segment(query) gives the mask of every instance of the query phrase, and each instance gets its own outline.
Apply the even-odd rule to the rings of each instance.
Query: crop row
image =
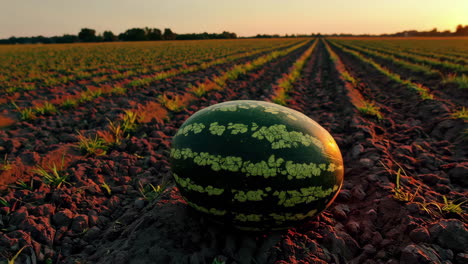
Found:
[[[147,43],[98,44],[76,45],[61,45],[57,47],[47,47],[28,46],[24,47],[4,46],[0,47],[0,64],[4,66],[0,74],[0,85],[5,91],[12,92],[19,90],[33,90],[40,87],[48,87],[85,79],[92,79],[96,82],[102,81],[106,75],[114,75],[123,77],[146,74],[165,68],[169,65],[201,63],[209,61],[213,59],[260,49],[273,48],[286,43],[292,44],[295,40],[282,41],[276,40],[271,42],[246,40],[248,41],[217,41],[206,43],[176,42],[152,43],[152,45]]]
[[[432,58],[429,56],[416,55],[412,53],[408,52],[403,52],[400,50],[391,49],[373,46],[370,47],[362,44],[357,44],[355,43],[351,44],[346,42],[340,41],[341,44],[346,45],[348,48],[359,49],[355,46],[361,46],[361,51],[366,50],[366,52],[371,52],[373,51],[392,56],[396,58],[412,62],[417,64],[426,65],[438,70],[442,72],[446,75],[453,74],[463,75],[468,73],[468,66],[463,65],[441,60]]]
[[[53,100],[48,98],[33,102],[24,102],[28,104],[34,103],[33,106],[19,107],[15,107],[23,120],[33,119],[36,115],[55,114],[60,108],[64,109],[68,109],[84,103],[92,101],[105,95],[122,95],[126,93],[127,89],[137,89],[141,87],[147,86],[154,82],[174,77],[181,74],[186,74],[197,71],[206,69],[210,67],[250,57],[265,52],[272,51],[270,48],[235,55],[189,66],[185,65],[181,67],[159,72],[143,77],[131,79],[124,82],[107,83],[99,86],[87,86],[86,90],[72,93],[66,90],[60,89],[60,91],[52,90],[51,96],[55,96]],[[287,49],[291,45],[283,45],[272,49],[277,50]]]
[[[398,74],[392,72],[382,66],[371,59],[366,57],[360,53],[356,51],[347,48],[339,44],[332,42],[333,45],[345,52],[351,54],[360,60],[370,65],[381,73],[386,76],[390,79],[402,85],[406,86],[406,87],[419,93],[420,97],[424,100],[429,99],[433,99],[433,96],[428,88],[421,85],[422,84],[415,83],[409,80],[405,80],[401,78]]]
[[[365,56],[361,53],[355,50],[349,49],[333,41],[331,43],[342,51],[351,55],[357,58],[361,61],[369,65],[391,80],[405,87],[418,93],[421,100],[435,100],[439,101],[442,99],[435,97],[432,90],[422,84],[411,80],[402,78],[400,75],[389,70],[383,66],[379,64],[372,59]],[[446,102],[452,113],[452,117],[466,119],[467,114],[466,109],[463,105],[458,105],[452,102]],[[368,108],[372,108],[372,103],[368,102],[366,105]]]
[[[301,77],[301,72],[305,64],[312,54],[318,42],[318,38],[296,61],[292,66],[287,73],[284,73],[283,76],[279,79],[275,85],[273,85],[273,90],[272,101],[278,104],[285,105],[288,98],[288,94],[293,88],[294,83]]]

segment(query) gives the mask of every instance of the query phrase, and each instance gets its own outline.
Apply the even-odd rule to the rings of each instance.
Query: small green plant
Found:
[[[456,85],[461,89],[468,89],[468,75],[462,74],[464,75],[458,76],[453,73],[454,74],[449,74],[444,78],[442,82],[443,84],[447,84],[452,83]]]
[[[67,174],[63,171],[64,167],[64,157],[62,157],[62,160],[60,166],[58,166],[54,163],[46,169],[40,166],[37,166],[33,171],[33,172],[38,174],[43,177],[44,183],[53,187],[59,188],[64,184],[70,184],[65,180],[68,178],[68,174]]]
[[[113,94],[120,95],[124,95],[126,92],[126,88],[122,86],[118,85],[117,85],[113,87],[111,93]]]
[[[165,190],[166,188],[166,184],[159,185],[155,186],[154,185],[150,183],[146,185],[143,186],[142,182],[140,180],[138,190],[145,200],[152,201],[159,197]]]
[[[420,187],[418,187],[416,191],[413,193],[409,191],[405,191],[402,187],[400,183],[401,176],[402,172],[406,177],[409,177],[406,173],[404,169],[397,162],[398,169],[396,175],[396,184],[393,190],[394,195],[392,196],[396,199],[400,201],[407,202],[413,202],[415,198],[419,191]],[[380,161],[381,165],[391,174],[392,174],[392,172],[389,167],[384,164],[384,163]]]
[[[222,260],[217,259],[219,258],[214,258],[212,264],[225,264],[226,262]]]
[[[122,130],[126,133],[135,131],[137,127],[137,122],[139,119],[140,114],[138,112],[130,110],[124,110],[124,114],[122,119],[123,121],[122,126]]]
[[[358,85],[357,84],[357,80],[346,71],[342,71],[344,72],[341,72],[341,76],[345,81],[349,82],[354,86]]]
[[[57,111],[56,106],[48,102],[45,102],[43,105],[35,107],[35,112],[40,114],[42,115],[55,114]]]
[[[201,97],[207,93],[207,89],[205,84],[204,83],[200,83],[200,84],[194,86],[190,85],[189,84],[188,91],[194,94],[195,96],[200,97]]]
[[[286,90],[281,87],[276,87],[278,88],[274,90],[274,93],[272,97],[272,101],[277,104],[282,105],[286,105],[287,103],[288,96],[286,94]]]
[[[121,126],[120,124],[117,124],[113,122],[108,119],[109,123],[108,126],[108,130],[102,131],[98,131],[97,134],[104,140],[106,144],[111,146],[114,145],[120,145],[121,141],[124,137],[124,131]]]
[[[380,112],[380,108],[376,106],[374,102],[364,101],[364,105],[363,107],[359,107],[357,108],[359,112],[360,112],[364,115],[376,117],[378,120],[382,120],[383,118],[382,114]]]
[[[7,157],[7,155],[6,153],[3,161],[0,165],[0,171],[7,171],[12,169],[13,168],[9,161]]]
[[[5,198],[1,197],[0,198],[0,205],[3,207],[8,207],[12,206],[10,204]]]
[[[10,185],[10,188],[22,190],[28,190],[33,191],[33,184],[34,180],[31,180],[29,184],[25,182],[22,180],[17,180],[14,185]]]
[[[456,119],[458,118],[467,120],[468,118],[468,111],[464,106],[462,109],[453,113],[452,113],[451,117]]]
[[[20,114],[20,116],[21,120],[26,121],[32,120],[36,118],[35,112],[33,108],[28,107],[24,108],[20,108],[16,103],[12,101],[13,106],[15,107]]]
[[[83,154],[96,155],[105,155],[108,148],[105,141],[97,135],[95,135],[93,139],[93,137],[87,137],[79,133],[78,136],[79,141],[77,146],[81,151]]]
[[[169,99],[165,93],[163,95],[158,98],[158,101],[164,106],[171,111],[176,112],[180,112],[184,108],[184,104],[182,99],[179,95],[175,95],[172,99]]]
[[[461,207],[462,204],[466,202],[466,200],[460,203],[456,204],[455,205],[454,201],[450,201],[445,197],[447,196],[443,196],[444,202],[443,207],[442,205],[441,211],[446,212],[452,213],[456,213],[460,214],[463,213],[463,209]]]
[[[21,253],[25,248],[30,247],[26,245],[27,246],[22,247],[12,258],[8,260],[8,264],[15,264],[16,259],[18,258]]]
[[[101,187],[103,187],[106,191],[109,196],[110,196],[112,192],[110,187],[105,181],[102,185],[101,183]]]
[[[77,104],[78,106],[78,101],[74,99],[67,99],[63,101],[61,105],[64,109],[70,109],[76,106]]]

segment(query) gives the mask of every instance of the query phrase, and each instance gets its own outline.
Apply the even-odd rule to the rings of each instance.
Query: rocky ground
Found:
[[[12,157],[13,168],[2,172],[2,183],[10,185],[1,192],[0,209],[0,263],[7,263],[23,246],[27,246],[17,258],[18,263],[283,263],[468,263],[468,222],[466,213],[439,212],[433,202],[443,203],[443,196],[457,204],[468,198],[468,143],[462,132],[466,127],[466,121],[450,118],[449,99],[422,101],[412,92],[390,80],[351,56],[332,46],[349,72],[358,79],[357,91],[365,98],[374,100],[384,116],[382,120],[360,114],[353,105],[349,94],[323,43],[319,42],[292,91],[288,106],[304,113],[318,122],[334,136],[341,150],[346,168],[344,185],[335,202],[322,214],[287,230],[252,233],[226,229],[191,209],[180,196],[171,177],[168,160],[171,138],[183,122],[194,112],[218,102],[243,99],[270,100],[274,83],[306,49],[307,45],[227,84],[224,91],[212,91],[181,112],[170,114],[170,118],[162,124],[156,120],[140,125],[130,137],[104,155],[96,156],[83,155],[75,148],[78,130],[88,134],[107,125],[106,119],[117,116],[134,104],[152,101],[162,91],[182,92],[187,86],[229,67],[232,63],[154,83],[143,89],[128,92],[128,96],[110,96],[56,115],[44,116],[32,121],[16,123],[0,131],[0,155]],[[59,187],[48,186],[36,175],[27,173],[30,168],[62,161],[61,173],[69,175],[67,182]],[[139,183],[166,186],[159,196],[153,199],[144,199]],[[400,201],[393,196],[399,165],[404,171],[400,181],[403,191],[411,194],[411,201]],[[20,175],[27,185],[20,188],[16,182]]]

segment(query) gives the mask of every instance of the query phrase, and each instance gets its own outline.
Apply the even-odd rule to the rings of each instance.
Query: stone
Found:
[[[410,238],[413,242],[418,243],[423,242],[427,243],[430,242],[430,235],[428,230],[424,227],[420,227],[413,230],[409,233]]]
[[[71,230],[76,233],[80,233],[84,231],[88,228],[88,216],[86,215],[78,215],[74,217],[72,222],[71,225]]]
[[[451,249],[457,251],[461,251],[466,250],[468,243],[468,231],[460,220],[454,219],[442,219],[437,223],[431,226],[429,229],[430,234],[434,242],[435,242],[444,248]]]
[[[453,183],[459,184],[464,187],[468,187],[468,176],[467,178],[468,172],[468,165],[467,163],[464,163],[460,164],[456,164],[448,173],[448,175],[450,179]]]
[[[442,263],[438,256],[437,252],[433,249],[427,246],[423,245],[410,244],[404,248],[401,252],[400,263],[411,264],[429,264]]]
[[[68,209],[64,209],[64,210],[57,212],[52,218],[53,223],[56,227],[69,226],[72,220],[73,216],[73,212],[72,212]]]
[[[368,158],[363,158],[359,160],[359,162],[362,166],[366,168],[370,168],[374,167],[375,162],[372,160]]]
[[[351,157],[354,159],[358,157],[363,151],[364,153],[364,148],[361,144],[357,144],[353,146],[351,150]]]

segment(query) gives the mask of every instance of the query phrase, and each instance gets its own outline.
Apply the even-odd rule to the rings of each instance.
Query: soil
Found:
[[[140,125],[134,133],[104,155],[83,155],[76,147],[78,131],[89,135],[106,126],[109,119],[117,118],[126,109],[153,101],[162,91],[183,92],[188,86],[229,67],[224,65],[152,83],[149,87],[129,91],[126,96],[109,96],[58,114],[40,117],[31,121],[18,121],[0,130],[0,157],[7,156],[12,168],[0,172],[3,187],[0,203],[0,258],[10,259],[24,246],[28,246],[19,254],[18,263],[288,263],[468,263],[468,219],[466,213],[453,213],[430,214],[420,206],[425,202],[444,202],[444,197],[457,203],[468,197],[468,140],[462,133],[467,127],[466,121],[450,118],[450,99],[423,101],[413,92],[393,82],[362,62],[332,46],[350,73],[359,80],[355,93],[375,102],[383,114],[383,120],[361,115],[353,105],[349,94],[323,43],[319,42],[290,94],[287,106],[298,110],[315,120],[332,134],[340,147],[345,165],[345,182],[335,202],[321,214],[287,230],[250,233],[228,229],[190,208],[180,195],[171,176],[168,160],[171,138],[190,115],[203,108],[219,102],[242,99],[271,100],[272,86],[307,49],[307,45],[233,81],[228,81],[225,90],[210,92],[179,113],[171,112],[168,119],[162,123],[156,119]],[[30,170],[40,166],[44,168],[59,164],[61,173],[68,175],[67,182],[58,187],[52,187]],[[139,189],[141,185],[165,185],[165,190],[155,199],[144,199]],[[404,171],[400,180],[401,188],[412,196],[411,201],[403,202],[393,196],[399,165]],[[27,186],[15,189],[17,179],[24,181]],[[437,211],[435,205],[429,206],[433,213]]]

